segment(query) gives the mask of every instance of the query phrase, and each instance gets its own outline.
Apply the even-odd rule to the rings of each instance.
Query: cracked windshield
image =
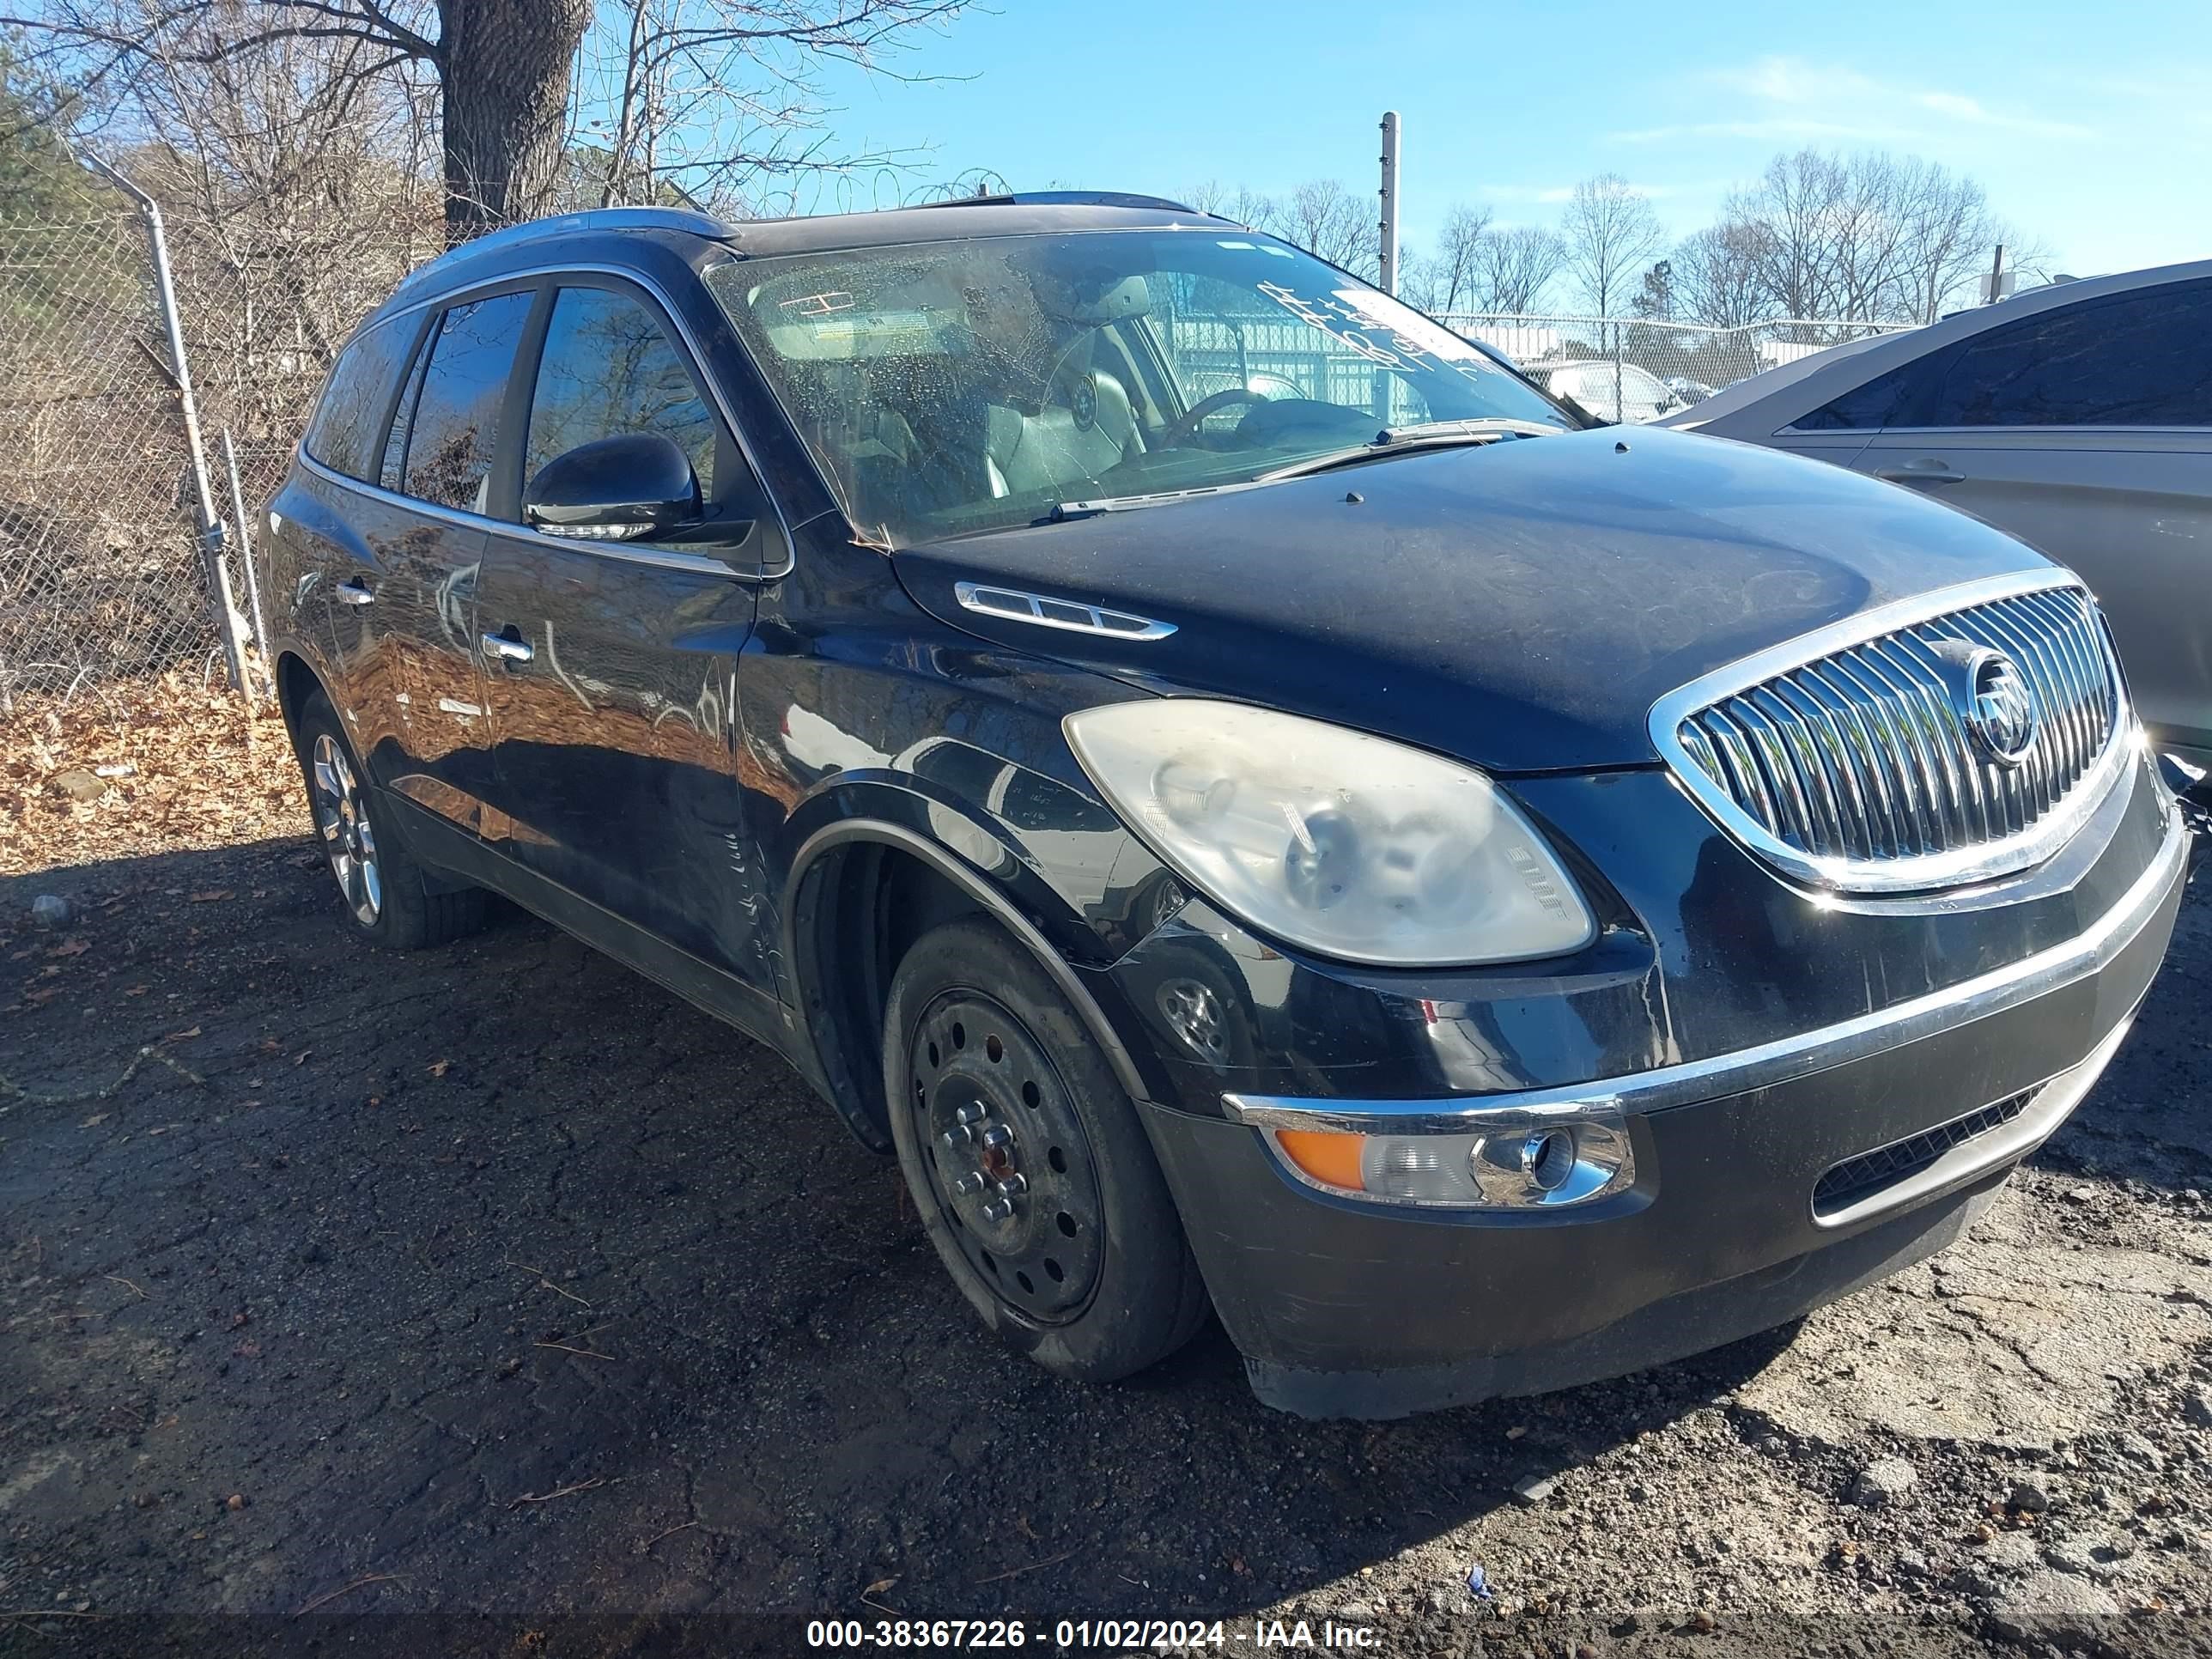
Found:
[[[862,531],[895,546],[1031,522],[1082,506],[1249,483],[1281,470],[1446,422],[1497,428],[1487,435],[1567,429],[1577,422],[1483,351],[1399,302],[1319,260],[1261,235],[1221,236],[1197,231],[1003,238],[732,263],[708,279]]]

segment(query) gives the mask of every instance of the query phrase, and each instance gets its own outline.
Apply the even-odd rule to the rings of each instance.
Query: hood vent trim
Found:
[[[1937,890],[1999,878],[2042,862],[2070,839],[2115,786],[2136,748],[2124,682],[2095,601],[2070,573],[2054,568],[1964,583],[1871,611],[1719,669],[1661,699],[1650,711],[1649,734],[1682,788],[1733,837],[1788,878],[1835,892],[1876,894]],[[1978,746],[1972,696],[1954,684],[1946,654],[2002,659],[2028,687],[2029,745],[2002,763]]]
[[[1064,630],[1127,640],[1155,641],[1176,633],[1176,625],[1066,599],[964,580],[954,584],[956,601],[964,609],[996,618]]]

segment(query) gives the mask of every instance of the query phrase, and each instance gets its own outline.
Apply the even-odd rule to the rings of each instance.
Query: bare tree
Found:
[[[1521,313],[1535,309],[1543,293],[1566,264],[1566,246],[1557,234],[1540,227],[1522,226],[1486,235],[1476,249],[1474,264],[1476,309],[1492,312]]]
[[[1773,304],[1759,276],[1756,231],[1742,224],[1720,223],[1698,231],[1680,244],[1670,258],[1677,313],[1689,319],[1718,327],[1737,327],[1760,321],[1774,314]]]
[[[1439,311],[1455,311],[1472,308],[1480,286],[1479,272],[1489,236],[1492,216],[1487,210],[1455,206],[1447,216],[1434,252],[1421,262],[1424,308]]]
[[[1729,197],[1723,222],[1734,253],[1751,265],[1770,313],[1792,317],[1929,320],[1965,291],[2007,232],[1990,210],[1981,185],[1932,161],[1871,152],[1845,156],[1804,150],[1775,157],[1755,182]],[[2029,248],[2022,263],[2031,264],[2041,251]]]
[[[1561,234],[1565,245],[1565,263],[1596,315],[1610,315],[1626,298],[1632,281],[1664,246],[1663,232],[1648,198],[1617,174],[1605,173],[1577,184],[1562,219]]]
[[[682,199],[731,205],[743,217],[766,208],[795,212],[809,204],[808,184],[908,165],[912,151],[854,155],[831,148],[824,126],[830,113],[822,70],[832,64],[858,64],[888,74],[894,50],[959,13],[966,0],[599,0],[598,20],[584,39],[577,65],[575,143],[595,155],[599,175],[596,204]]]
[[[1273,234],[1282,222],[1281,205],[1273,198],[1240,185],[1232,189],[1210,179],[1184,192],[1184,200],[1194,209],[1240,223],[1255,230]]]
[[[1270,228],[1274,234],[1363,278],[1374,279],[1379,270],[1379,216],[1374,205],[1336,179],[1316,179],[1300,184],[1278,206],[1276,222]]]
[[[622,194],[643,149],[645,176],[656,177],[662,164],[650,147],[681,131],[699,146],[674,168],[706,169],[722,180],[746,167],[827,165],[817,139],[789,140],[822,112],[813,69],[833,62],[870,65],[911,30],[957,15],[964,0],[632,0],[599,21],[621,43],[587,59],[580,55],[599,11],[592,0],[47,0],[36,13],[0,18],[26,33],[45,69],[66,74],[88,99],[128,111],[148,73],[179,66],[210,67],[288,40],[355,43],[361,50],[345,74],[358,82],[418,64],[437,83],[446,223],[452,240],[558,205],[566,179],[574,89],[606,91],[590,75],[595,63],[617,61],[611,170]]]

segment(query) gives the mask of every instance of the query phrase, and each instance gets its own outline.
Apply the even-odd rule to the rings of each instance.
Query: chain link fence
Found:
[[[169,214],[159,239],[175,315],[166,313],[155,221],[134,189],[79,169],[59,187],[46,178],[34,202],[0,196],[0,440],[9,465],[0,489],[0,713],[25,692],[71,696],[88,687],[161,670],[194,668],[210,679],[223,672],[228,617],[243,647],[253,638],[241,523],[277,489],[331,360],[356,324],[415,265],[443,249],[441,226],[410,198],[377,216],[301,213],[290,222],[242,228],[217,211]],[[185,418],[189,381],[201,428],[197,451]],[[234,507],[227,463],[235,455],[243,515]]]
[[[0,483],[0,705],[26,690],[72,690],[83,684],[191,661],[210,652],[218,638],[197,548],[176,379],[166,351],[143,217],[124,195],[89,183],[78,195],[43,203],[38,216],[0,212],[0,450],[6,457],[5,483]]]
[[[1832,347],[1899,331],[1909,325],[1850,320],[1779,319],[1729,328],[1627,318],[1492,313],[1446,313],[1438,319],[1464,336],[1497,349],[1557,395],[1569,397],[1600,420],[1650,421],[1700,402],[1719,389],[1765,370]]]

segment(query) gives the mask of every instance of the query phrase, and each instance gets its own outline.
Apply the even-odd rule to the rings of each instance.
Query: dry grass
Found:
[[[0,722],[0,875],[21,875],[108,860],[221,846],[309,830],[299,774],[281,720],[272,708],[250,714],[228,691],[203,690],[196,678],[174,673],[113,686],[76,701],[17,697],[13,714]],[[91,774],[103,788],[95,799],[74,799],[63,781],[76,774]]]

